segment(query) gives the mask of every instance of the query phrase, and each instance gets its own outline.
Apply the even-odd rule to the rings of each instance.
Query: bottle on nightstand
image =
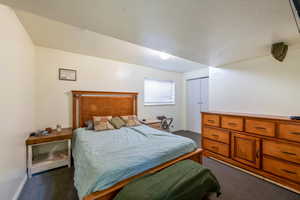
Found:
[[[56,127],[57,127],[56,130],[57,132],[61,132],[62,131],[62,127],[59,123]]]

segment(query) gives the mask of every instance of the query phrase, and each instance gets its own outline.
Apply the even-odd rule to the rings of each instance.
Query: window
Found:
[[[175,104],[175,82],[173,81],[164,81],[149,79],[145,79],[144,82],[144,105],[160,105]]]

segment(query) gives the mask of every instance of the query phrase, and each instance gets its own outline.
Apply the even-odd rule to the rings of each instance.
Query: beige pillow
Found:
[[[119,129],[124,126],[126,126],[126,124],[124,120],[123,120],[119,117],[113,117],[110,121],[110,123],[115,127],[113,128]]]
[[[129,126],[134,126],[141,125],[141,124],[138,119],[136,115],[130,115],[128,116],[121,116],[121,118],[125,121],[126,125],[126,126],[131,127]]]
[[[112,117],[110,116],[95,116],[93,118],[94,124],[94,128],[96,131],[111,130],[115,128],[111,125],[109,121]]]

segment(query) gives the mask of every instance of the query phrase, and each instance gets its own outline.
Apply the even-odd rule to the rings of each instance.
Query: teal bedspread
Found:
[[[154,129],[143,125],[131,128],[123,128],[115,130],[103,131],[99,132],[86,130],[83,128],[77,129],[73,138],[73,155],[75,168],[74,183],[81,200],[87,194],[105,189],[115,184],[120,181],[175,158],[192,151],[196,150],[196,144],[190,139]]]

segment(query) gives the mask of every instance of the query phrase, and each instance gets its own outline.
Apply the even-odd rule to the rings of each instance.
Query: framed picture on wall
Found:
[[[59,80],[70,81],[76,81],[77,79],[76,74],[76,70],[69,69],[59,68]]]

